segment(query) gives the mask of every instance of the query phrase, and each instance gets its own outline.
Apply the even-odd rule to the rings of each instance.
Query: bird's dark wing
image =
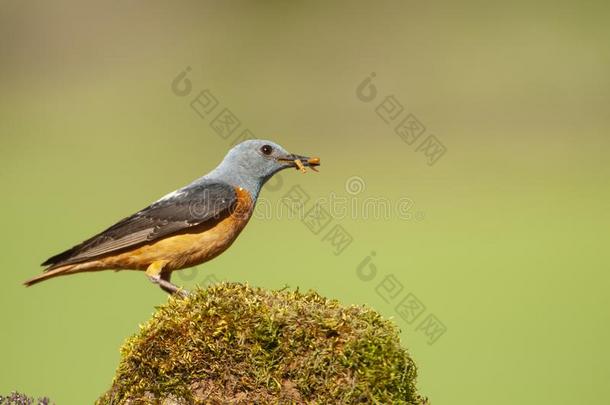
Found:
[[[86,261],[131,247],[155,241],[172,234],[204,223],[208,221],[219,219],[229,214],[237,199],[235,190],[231,185],[220,182],[208,182],[196,185],[191,185],[172,193],[131,216],[124,219],[97,235],[68,250],[50,258],[41,265],[50,266],[48,270],[64,265]]]

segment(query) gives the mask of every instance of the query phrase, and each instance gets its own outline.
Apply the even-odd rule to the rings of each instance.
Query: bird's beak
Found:
[[[305,167],[311,167],[315,171],[316,171],[315,167],[320,165],[320,158],[316,157],[310,157],[292,154],[277,158],[278,161],[286,163],[291,167],[295,167],[305,173]]]

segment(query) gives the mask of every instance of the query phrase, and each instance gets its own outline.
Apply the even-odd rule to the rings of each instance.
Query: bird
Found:
[[[313,170],[320,165],[320,158],[289,154],[282,146],[267,140],[249,139],[232,147],[218,166],[207,174],[164,196],[143,209],[119,221],[105,230],[75,246],[44,261],[41,266],[46,266],[42,273],[24,282],[27,287],[55,277],[79,273],[106,270],[143,270],[151,282],[170,294],[189,295],[186,291],[170,282],[172,271],[195,266],[213,259],[229,248],[250,220],[262,186],[275,174],[284,169],[295,168],[303,172],[309,167]]]

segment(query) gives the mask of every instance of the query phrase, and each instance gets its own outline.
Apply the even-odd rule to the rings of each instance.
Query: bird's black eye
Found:
[[[262,153],[266,155],[270,155],[272,153],[273,149],[270,145],[263,145],[260,150],[261,150]]]

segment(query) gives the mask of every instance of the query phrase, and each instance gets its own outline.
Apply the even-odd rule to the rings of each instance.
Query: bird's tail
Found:
[[[23,284],[28,287],[48,279],[62,275],[69,274],[71,269],[75,265],[67,265],[49,271],[34,277],[24,282]]]
[[[84,262],[86,263],[70,264],[53,268],[51,268],[45,272],[26,281],[23,284],[28,287],[48,279],[64,275],[72,274],[85,271],[92,271],[100,269],[99,262]]]

